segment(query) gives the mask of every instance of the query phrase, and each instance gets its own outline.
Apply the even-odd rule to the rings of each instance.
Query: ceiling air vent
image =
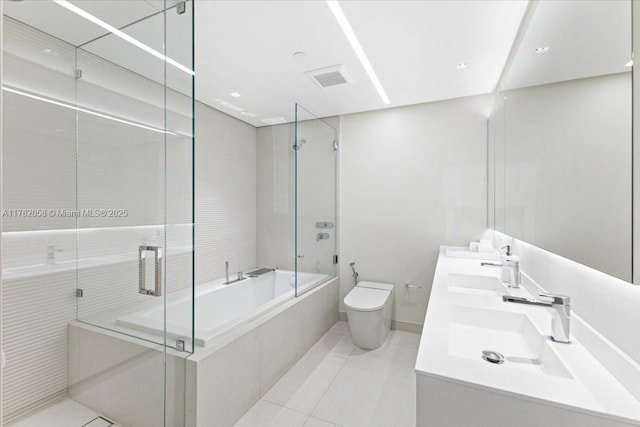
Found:
[[[341,65],[336,65],[334,66],[318,69],[305,72],[305,74],[311,78],[316,84],[322,88],[349,83],[349,79]]]

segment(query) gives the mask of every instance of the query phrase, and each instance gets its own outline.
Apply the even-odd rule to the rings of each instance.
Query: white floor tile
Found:
[[[393,330],[389,332],[391,336],[390,341],[389,341],[391,345],[398,345],[410,348],[418,348],[421,335],[414,333],[403,331],[397,330]]]
[[[310,359],[302,360],[283,377],[263,398],[264,400],[307,414],[311,413],[324,394],[327,389],[342,367],[343,365],[329,362],[322,362],[317,365],[310,363]]]
[[[235,425],[235,427],[302,427],[307,420],[308,416],[272,403],[260,400],[253,406],[251,410],[244,415]]]
[[[313,417],[309,417],[303,427],[343,427],[336,424],[332,423]]]
[[[349,357],[345,365],[350,367],[364,370],[383,375],[394,367],[394,373],[402,372],[406,375],[415,375],[414,370],[417,353],[417,348],[411,348],[406,346],[391,345],[388,343],[375,350],[365,351],[358,349]]]
[[[346,322],[338,322],[323,338],[319,340],[295,366],[281,379],[245,417],[249,420],[244,426],[287,425],[277,417],[291,416],[295,422],[300,421],[298,415],[310,414],[302,425],[308,427],[411,427],[415,426],[415,404],[416,382],[414,369],[419,343],[419,335],[401,331],[392,331],[382,347],[371,351],[359,349],[353,344]],[[273,406],[265,406],[268,402]]]
[[[365,370],[344,366],[316,407],[311,415],[325,420],[345,426],[359,426],[368,427],[371,423],[375,409],[380,405],[383,392],[383,378],[378,375],[373,375]]]
[[[329,331],[329,333],[342,333],[340,334],[350,335],[350,332],[348,324],[346,321],[338,321]]]
[[[70,399],[65,400],[43,410],[19,422],[12,425],[11,427],[40,427],[44,426],[51,427],[80,427],[88,423],[99,416],[97,413]]]
[[[355,348],[350,336],[338,333],[328,332],[303,356],[303,359],[312,359],[318,361],[326,361],[340,364],[344,364]]]

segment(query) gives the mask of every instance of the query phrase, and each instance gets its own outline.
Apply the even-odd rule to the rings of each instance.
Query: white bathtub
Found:
[[[276,270],[276,271],[225,286],[222,279],[200,285],[196,288],[195,307],[195,344],[206,347],[212,342],[214,337],[226,329],[252,318],[294,297],[294,271]],[[192,322],[191,323],[192,303],[191,298],[184,298],[171,301],[168,295],[166,315],[166,323],[167,339],[178,339],[190,342]],[[120,317],[116,321],[117,325],[157,335],[162,335],[164,319],[164,307],[160,304],[155,307],[146,309]],[[307,291],[329,278],[327,274],[304,273],[298,272],[298,294]]]

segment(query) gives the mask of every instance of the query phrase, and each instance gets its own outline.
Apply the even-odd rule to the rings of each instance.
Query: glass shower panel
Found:
[[[337,132],[330,119],[319,119],[300,105],[296,105],[295,140],[295,246],[296,296],[300,295],[311,288],[310,284],[318,278],[308,273],[324,275],[326,279],[337,275],[337,192],[337,157],[338,149]]]
[[[163,304],[191,295],[193,247],[192,227],[193,129],[192,75],[152,56],[137,52],[138,48],[113,35],[108,35],[77,48],[77,64],[80,76],[77,80],[77,102],[123,120],[114,121],[103,117],[80,113],[78,121],[78,205],[80,210],[96,210],[105,216],[78,217],[78,258],[82,260],[101,258],[108,264],[98,269],[79,269],[78,286],[83,295],[78,301],[78,320],[136,336],[161,344],[165,343],[164,322],[167,326],[166,344],[172,347],[184,345],[190,350],[193,333],[193,309],[188,303],[175,310],[164,310]],[[185,34],[191,35],[191,2],[187,10],[179,15],[175,9],[155,14],[126,28],[128,32],[157,52],[166,46],[167,56],[183,68],[191,67],[191,54],[185,55]],[[174,56],[188,62],[181,63],[171,57],[170,46],[180,47]],[[171,39],[173,34],[179,35],[177,43]]]
[[[77,49],[77,104],[101,109],[106,115],[117,117],[116,121],[89,114],[80,114],[78,118],[77,168],[78,178],[77,198],[79,211],[98,211],[100,216],[79,217],[77,240],[79,265],[88,260],[98,266],[78,269],[78,321],[145,340],[151,344],[138,370],[151,370],[153,377],[164,378],[163,388],[156,380],[141,386],[147,403],[163,410],[148,417],[132,419],[127,425],[150,425],[181,426],[186,424],[186,358],[193,350],[194,320],[193,295],[193,132],[194,119],[192,58],[193,2],[172,6],[126,25],[122,31],[145,45],[144,49],[113,32],[84,44]],[[140,390],[130,392],[130,399],[135,399]],[[113,369],[113,365],[106,365],[103,370]]]
[[[9,425],[50,404],[65,397],[67,393],[67,359],[61,356],[67,353],[67,326],[75,317],[75,219],[56,215],[57,210],[75,210],[75,110],[58,105],[73,104],[75,51],[73,46],[21,22],[14,17],[22,10],[12,2],[2,2],[6,15],[2,15],[2,156],[2,247],[0,251],[2,258],[2,349],[6,357],[0,393],[3,409],[0,425]]]
[[[8,424],[68,396],[128,427],[186,426],[186,358],[193,350],[193,79],[193,2],[156,1],[28,1],[3,3],[3,122],[11,124],[3,127],[3,204],[17,212],[34,211],[38,215],[3,218],[2,254],[3,274],[3,321],[3,335],[10,337],[2,395],[5,412],[1,424]]]

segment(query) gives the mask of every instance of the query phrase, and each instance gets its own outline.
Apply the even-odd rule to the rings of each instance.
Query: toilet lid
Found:
[[[358,285],[351,290],[344,299],[344,303],[347,307],[357,311],[374,311],[383,308],[391,292],[390,290],[369,288]]]

